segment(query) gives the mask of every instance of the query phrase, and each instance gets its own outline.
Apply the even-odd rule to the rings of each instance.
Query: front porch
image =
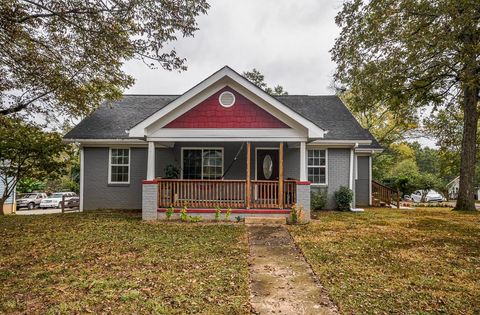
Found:
[[[216,179],[205,179],[202,172],[202,179],[184,178],[191,174],[191,170],[187,170],[187,165],[184,148],[191,150],[189,144],[177,143],[174,156],[181,155],[181,167],[179,179],[155,177],[155,142],[149,142],[147,172],[148,178],[143,183],[142,209],[144,219],[163,219],[168,209],[173,207],[174,213],[179,213],[184,207],[189,214],[200,216],[206,219],[211,219],[218,207],[223,214],[229,211],[232,215],[230,219],[233,220],[237,217],[263,216],[261,215],[288,217],[293,206],[299,204],[305,211],[305,218],[309,219],[310,205],[310,183],[305,180],[295,179],[290,176],[285,180],[285,147],[283,142],[269,143],[267,149],[264,143],[253,143],[253,149],[251,142],[231,144],[230,147],[240,147],[232,162],[223,160],[223,155],[232,156],[232,148],[228,149],[222,148],[221,171],[222,175]],[[304,171],[305,159],[305,144],[298,144],[288,149],[290,156],[295,156],[295,164],[286,167],[298,169],[300,178],[307,176]],[[218,143],[208,143],[206,151],[210,154]],[[201,161],[202,170],[212,164]],[[233,162],[237,160],[243,162],[234,166],[229,174]],[[241,175],[242,163],[244,175]],[[291,171],[286,173],[294,176]]]

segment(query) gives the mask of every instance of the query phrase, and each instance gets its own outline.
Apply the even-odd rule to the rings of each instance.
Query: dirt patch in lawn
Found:
[[[258,226],[252,225],[247,227],[249,237],[250,257],[251,301],[254,312],[260,314],[337,314],[336,308],[320,285],[303,256],[294,243],[287,230],[281,226]]]

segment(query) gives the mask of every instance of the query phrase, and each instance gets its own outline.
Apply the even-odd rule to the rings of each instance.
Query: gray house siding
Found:
[[[355,187],[356,189],[356,206],[369,206],[369,184],[370,180],[369,175],[369,156],[357,156],[357,178]]]
[[[312,185],[312,192],[325,191],[327,192],[327,202],[326,209],[336,209],[336,204],[334,194],[341,186],[349,187],[350,171],[350,149],[328,149],[328,159],[327,163],[328,167],[328,182],[326,186],[322,186]]]
[[[121,209],[140,209],[142,204],[142,181],[146,178],[147,148],[131,148],[130,177],[130,184],[108,184],[109,148],[85,147],[84,152],[84,209],[114,208]],[[341,186],[349,186],[350,164],[350,149],[328,149],[328,186],[312,186],[312,191],[326,190],[328,194],[327,203],[327,209],[336,209],[334,194]],[[196,142],[186,143],[177,142],[173,148],[157,148],[155,159],[155,174],[159,177],[164,177],[164,170],[167,165],[172,164],[181,167],[181,147],[224,147],[224,171],[230,165],[241,146],[241,142],[223,143],[200,143]],[[299,149],[284,145],[284,174],[285,178],[299,179],[300,170],[299,155]],[[358,160],[359,176],[356,186],[357,198],[357,204],[361,204],[368,196],[368,177],[364,180],[364,174],[368,174],[368,156],[366,166],[363,157]],[[225,177],[227,179],[245,179],[246,153],[245,145]],[[272,147],[278,147],[278,143],[252,143],[251,172],[252,179],[255,179],[255,148]]]
[[[86,147],[84,150],[84,209],[87,210],[108,208],[111,209],[141,209],[142,203],[142,182],[146,177],[147,148],[131,148],[130,175],[130,184],[108,184],[109,148],[100,148]]]

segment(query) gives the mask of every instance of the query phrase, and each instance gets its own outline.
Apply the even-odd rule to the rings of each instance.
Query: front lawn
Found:
[[[292,235],[330,295],[344,313],[366,314],[389,313],[412,314],[419,313],[480,314],[480,213],[459,213],[443,208],[424,208],[415,210],[374,209],[361,213],[319,212],[318,219],[308,226],[297,226],[289,227]]]
[[[104,211],[99,212],[19,217],[21,216],[0,217],[0,313],[111,313],[115,314],[140,313],[206,313],[211,314],[228,313],[248,313],[248,250],[244,226],[231,224],[173,223],[146,223],[141,221],[139,212]]]

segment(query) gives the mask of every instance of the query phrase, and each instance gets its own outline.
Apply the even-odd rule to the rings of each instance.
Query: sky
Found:
[[[199,28],[194,37],[181,38],[172,45],[180,56],[187,59],[188,70],[184,72],[169,72],[160,68],[152,70],[139,61],[128,62],[124,67],[125,71],[133,76],[137,82],[125,93],[134,94],[181,94],[225,65],[229,66],[240,73],[256,68],[264,74],[266,82],[270,85],[280,84],[291,94],[307,94],[311,95],[334,94],[330,87],[335,66],[329,53],[339,32],[334,20],[335,16],[341,8],[341,1],[329,0],[244,0],[240,1],[226,0],[209,0],[210,8],[207,15],[197,18]]]
[[[240,1],[226,0],[209,0],[210,8],[207,15],[200,16],[197,20],[199,29],[194,37],[182,38],[172,43],[168,48],[175,48],[179,56],[186,58],[187,71],[179,72],[170,72],[163,69],[150,69],[140,61],[131,61],[125,64],[124,70],[135,78],[135,83],[125,94],[181,94],[189,89],[225,65],[229,66],[240,73],[256,68],[265,76],[265,80],[269,86],[280,84],[291,95],[297,94],[318,95],[334,94],[332,87],[335,64],[331,59],[330,51],[340,31],[334,20],[337,13],[341,10],[342,0],[244,0]],[[425,138],[416,138],[422,145],[434,147],[436,142]]]

